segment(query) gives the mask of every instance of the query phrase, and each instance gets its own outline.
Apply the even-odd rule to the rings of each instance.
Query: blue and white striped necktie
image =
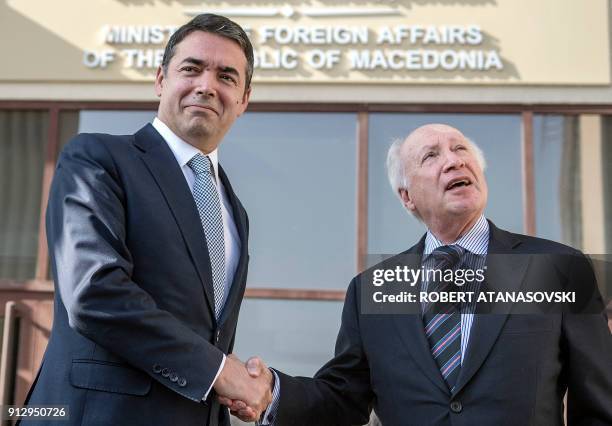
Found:
[[[225,266],[225,251],[224,232],[220,200],[213,177],[212,165],[209,157],[197,153],[187,164],[193,171],[195,175],[195,180],[192,191],[206,239],[210,259],[214,293],[215,317],[218,319],[225,302],[225,283],[226,279]]]
[[[450,303],[444,304],[430,304],[423,317],[425,332],[433,357],[441,372],[442,376],[452,391],[459,373],[461,365],[461,316],[459,307]],[[433,269],[442,271],[456,267],[464,253],[464,249],[457,245],[437,247],[431,254],[434,260]],[[451,291],[455,283],[435,282],[428,283],[427,292]]]

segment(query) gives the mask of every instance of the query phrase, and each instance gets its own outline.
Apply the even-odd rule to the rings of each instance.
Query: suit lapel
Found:
[[[518,291],[522,286],[529,261],[529,257],[524,254],[517,253],[516,247],[520,245],[520,240],[508,233],[499,229],[489,221],[490,229],[490,235],[486,265],[484,291]],[[493,304],[489,312],[483,312],[481,303],[477,307],[464,360],[453,394],[457,394],[475,374],[487,357],[499,335],[512,307],[510,304]]]
[[[397,333],[402,340],[408,352],[415,362],[428,379],[445,393],[449,392],[448,388],[441,374],[439,369],[432,356],[429,345],[424,331],[424,327],[421,315],[417,314],[398,315],[393,315],[393,320],[397,329]],[[424,248],[425,236],[418,243],[402,255],[407,256],[407,262],[406,266],[411,269],[419,269],[421,265],[421,259]],[[418,293],[420,287],[415,285],[414,289]]]
[[[240,241],[240,257],[238,263],[226,302],[221,315],[219,322],[224,323],[230,313],[234,311],[232,307],[240,301],[244,292],[245,276],[248,263],[248,239],[247,220],[246,213],[235,193],[222,167],[219,164],[219,176],[225,190],[226,195],[232,207],[232,213]]]
[[[212,285],[212,274],[206,240],[195,202],[187,184],[184,176],[172,152],[163,139],[150,123],[136,133],[134,143],[142,152],[141,157],[162,192],[179,227],[199,276],[206,298],[209,309],[214,319],[214,295]]]

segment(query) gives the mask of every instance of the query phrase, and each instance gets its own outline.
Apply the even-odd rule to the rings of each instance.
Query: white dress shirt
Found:
[[[182,171],[191,193],[195,180],[195,174],[187,164],[195,154],[208,155],[212,164],[217,189],[221,203],[221,207],[225,248],[225,273],[226,279],[224,285],[224,300],[226,300],[236,271],[240,255],[241,243],[232,213],[232,208],[223,185],[219,178],[218,167],[218,154],[217,149],[208,154],[205,154],[192,145],[186,142],[173,133],[168,126],[156,117],[153,121],[152,125],[167,143]],[[224,354],[223,359],[213,382],[215,382],[224,366],[226,358]],[[206,399],[212,387],[212,384],[202,399]]]

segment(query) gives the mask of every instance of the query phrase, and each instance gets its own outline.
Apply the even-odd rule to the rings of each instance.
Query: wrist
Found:
[[[230,363],[228,359],[226,359],[222,366],[220,371],[216,379],[213,384],[213,387],[217,393],[220,393],[220,390],[227,389],[227,385],[229,380],[228,377],[230,374],[229,369],[230,371]]]

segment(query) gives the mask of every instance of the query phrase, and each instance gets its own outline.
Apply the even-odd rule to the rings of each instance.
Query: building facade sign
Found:
[[[2,6],[5,23],[0,29],[2,44],[17,57],[39,51],[50,59],[41,67],[31,67],[30,61],[12,61],[0,70],[0,80],[105,81],[151,81],[163,56],[163,46],[177,27],[198,13],[209,12],[223,14],[243,25],[248,32],[255,49],[255,81],[270,82],[337,83],[392,83],[503,84],[579,84],[604,85],[610,83],[607,0],[589,0],[588,5],[572,0],[516,0],[435,2],[429,3],[410,0],[387,2],[361,2],[350,7],[338,7],[336,2],[319,1],[308,5],[267,2],[264,7],[254,3],[229,1],[225,3],[179,1],[170,3],[159,0],[149,2],[108,0],[42,2],[31,0],[8,1]],[[69,17],[76,15],[81,17],[78,23]]]

